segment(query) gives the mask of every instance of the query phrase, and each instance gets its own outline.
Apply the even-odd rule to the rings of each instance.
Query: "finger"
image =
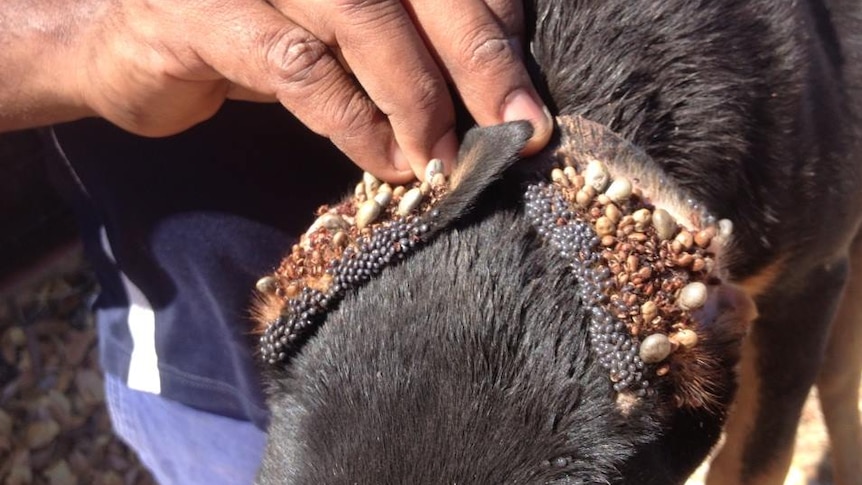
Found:
[[[414,22],[399,0],[348,0],[300,3],[286,0],[275,0],[278,8],[323,39],[338,46],[344,59],[368,95],[388,118],[401,151],[400,158],[407,162],[418,176],[424,176],[424,167],[431,158],[442,159],[450,171],[456,159],[458,143],[454,128],[454,110],[451,97],[442,74],[413,23]],[[316,5],[318,9],[310,9],[307,5]]]
[[[229,9],[214,10],[198,28],[194,49],[203,60],[234,83],[263,96],[276,98],[311,130],[328,137],[360,167],[386,180],[403,181],[413,176],[409,170],[395,168],[393,161],[397,146],[390,126],[386,119],[344,70],[323,43],[265,3],[247,0],[232,3]],[[227,37],[222,32],[232,32]]]
[[[518,31],[517,25],[520,13],[516,9],[503,7],[502,2],[495,3],[494,11],[482,1],[439,0],[434,2],[416,1],[411,2],[415,17],[436,54],[447,71],[466,106],[480,125],[492,125],[510,121],[527,120],[533,124],[534,134],[522,154],[533,154],[549,141],[553,127],[551,117],[534,88],[521,59],[510,40]],[[498,18],[505,19],[505,24],[498,23]],[[447,15],[453,11],[458,11],[458,15]]]

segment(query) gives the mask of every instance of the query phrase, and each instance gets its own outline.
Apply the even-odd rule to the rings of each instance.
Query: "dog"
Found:
[[[801,408],[811,386],[817,386],[831,438],[836,484],[862,484],[862,434],[857,404],[862,356],[862,272],[862,179],[859,122],[861,8],[851,2],[793,1],[647,2],[538,0],[527,6],[531,68],[558,120],[558,131],[548,150],[523,161],[517,155],[531,134],[524,122],[471,130],[463,142],[458,169],[446,180],[432,168],[425,183],[395,194],[402,202],[418,192],[430,200],[421,214],[375,233],[368,224],[377,216],[378,182],[369,176],[347,202],[326,208],[292,255],[300,270],[288,263],[258,285],[263,295],[258,313],[267,333],[262,337],[272,417],[258,483],[453,483],[682,484],[726,433],[707,478],[710,485],[784,483]],[[630,251],[622,220],[636,221],[636,214],[610,215],[633,200],[652,215],[651,225],[636,242],[651,245],[663,275],[702,275],[705,301],[689,302],[688,286],[667,286],[666,296],[682,307],[669,310],[692,320],[644,338],[645,321],[662,321],[635,296],[632,320],[614,327],[602,280],[630,289],[638,262],[622,277],[628,257],[608,271],[589,269],[590,253]],[[661,234],[658,212],[673,216],[671,239]],[[625,180],[619,201],[601,179]],[[694,248],[688,261],[667,252],[678,247]],[[636,343],[607,351],[608,338]],[[623,291],[610,290],[610,301],[627,301]],[[666,338],[669,333],[694,335],[696,340]],[[344,242],[350,225],[358,240]],[[605,194],[588,188],[598,179]],[[346,255],[326,252],[347,245]],[[617,232],[603,230],[604,217]]]

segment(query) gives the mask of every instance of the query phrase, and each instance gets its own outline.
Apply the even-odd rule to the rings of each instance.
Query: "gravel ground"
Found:
[[[24,288],[0,302],[0,481],[6,485],[33,484],[64,485],[86,484],[109,485],[149,485],[154,483],[137,459],[112,432],[104,401],[101,371],[98,366],[93,320],[87,309],[96,289],[92,276],[82,264],[74,262],[50,271],[43,280]],[[826,437],[819,409],[812,394],[803,413],[793,466],[786,485],[830,485]],[[700,470],[687,485],[701,485],[704,470]]]
[[[100,485],[147,485],[155,483],[139,463],[136,456],[114,435],[104,403],[103,378],[99,368],[93,319],[87,308],[97,288],[91,275],[80,266],[71,271],[53,272],[44,280],[6,297],[0,304],[0,433],[0,481],[6,485],[40,484],[59,485],[93,484]]]

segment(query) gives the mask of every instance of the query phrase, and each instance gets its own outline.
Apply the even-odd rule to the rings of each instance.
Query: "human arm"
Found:
[[[420,170],[432,156],[453,162],[457,145],[451,96],[446,84],[448,77],[477,121],[485,126],[515,119],[531,119],[538,130],[528,150],[540,149],[550,136],[551,122],[541,110],[525,69],[508,40],[521,33],[520,5],[510,0],[459,0],[429,2],[386,0],[281,0],[265,3],[259,0],[117,0],[7,0],[0,8],[0,46],[0,64],[13,67],[0,83],[0,131],[99,115],[129,131],[151,137],[174,134],[210,117],[227,98],[280,102],[311,129],[329,138],[360,166],[388,180],[405,180]]]

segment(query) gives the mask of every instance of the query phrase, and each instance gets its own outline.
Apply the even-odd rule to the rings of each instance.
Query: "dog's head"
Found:
[[[666,182],[643,154],[581,120],[565,120],[554,150],[510,166],[530,134],[529,125],[518,123],[471,131],[464,143],[458,172],[440,187],[416,186],[427,202],[410,214],[409,190],[382,191],[369,179],[347,203],[322,209],[321,217],[275,275],[262,281],[262,319],[271,326],[261,339],[264,357],[269,360],[272,420],[259,483],[675,483],[689,474],[716,441],[733,388],[733,370],[746,321],[753,317],[751,303],[732,286],[721,282],[719,225],[707,216],[680,211],[686,198]],[[368,223],[383,215],[363,213],[380,192],[394,222]],[[661,220],[666,214],[672,218],[672,233],[664,234]],[[710,241],[688,224],[705,227]],[[644,220],[642,208],[657,221]],[[613,232],[602,226],[609,218]]]

